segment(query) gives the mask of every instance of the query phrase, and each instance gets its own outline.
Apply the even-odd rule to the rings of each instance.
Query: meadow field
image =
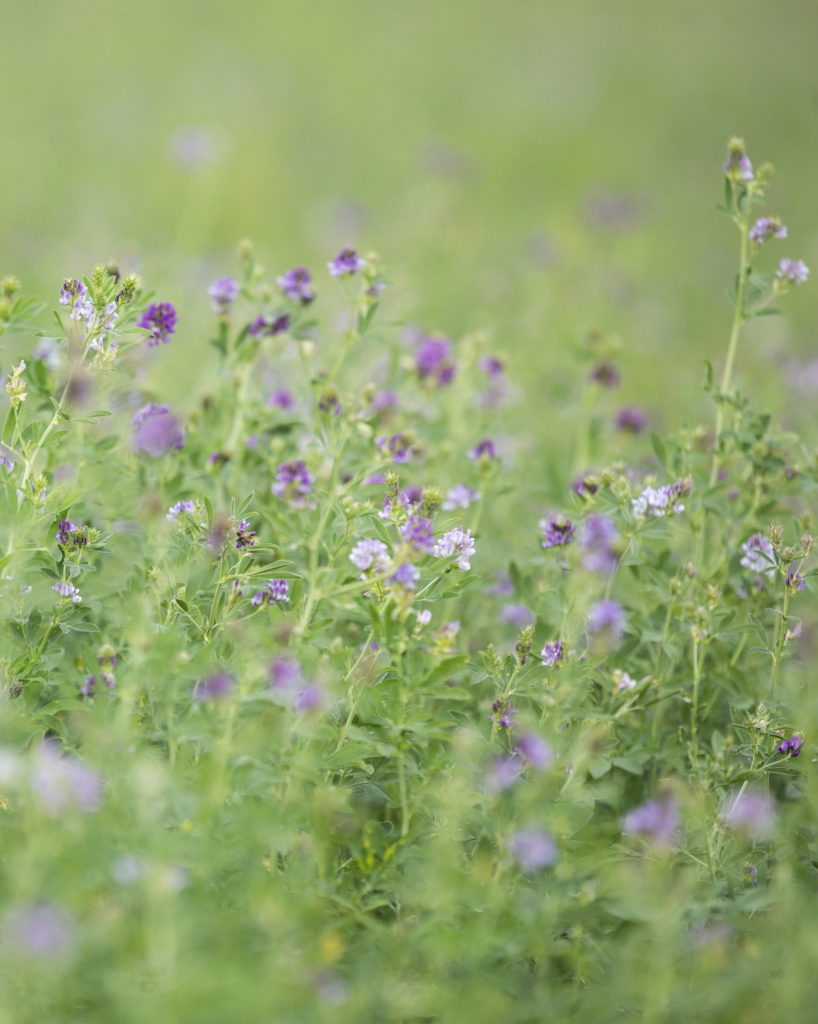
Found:
[[[815,556],[818,362],[813,269],[818,264],[816,10],[810,3],[543,3],[191,3],[126,5],[44,0],[4,11],[4,155],[0,169],[0,1023],[320,1024],[761,1021],[814,1019],[818,836]]]

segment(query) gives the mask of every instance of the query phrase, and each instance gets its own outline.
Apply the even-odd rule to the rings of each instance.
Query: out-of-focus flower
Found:
[[[534,732],[528,731],[519,735],[515,747],[515,752],[527,763],[537,770],[543,770],[550,764],[553,758],[553,751],[549,744],[538,734]]]
[[[753,176],[753,168],[750,160],[746,152],[743,140],[735,137],[729,140],[727,157],[723,165],[723,170],[726,176],[733,181],[744,180],[751,180]]]
[[[646,802],[630,811],[623,819],[622,828],[626,834],[646,836],[656,843],[665,845],[671,843],[679,827],[679,805],[674,799],[660,799]]]
[[[541,546],[546,549],[568,545],[574,537],[575,529],[573,522],[566,517],[550,514],[539,521],[539,525],[542,535]]]
[[[506,604],[500,611],[499,618],[501,623],[519,628],[531,625],[534,620],[533,614],[526,606],[518,604]]]
[[[75,939],[75,931],[73,919],[65,909],[52,904],[41,903],[14,909],[7,915],[3,929],[12,950],[29,956],[47,958],[51,960],[62,958],[71,952]]]
[[[263,590],[257,591],[251,596],[251,603],[254,607],[258,607],[264,604],[281,604],[289,602],[289,585],[287,580],[283,579],[271,579],[265,586]]]
[[[776,803],[770,795],[759,790],[740,790],[729,797],[722,812],[722,817],[726,825],[734,830],[746,833],[750,838],[759,839],[766,837],[773,831],[776,819]]]
[[[530,872],[540,870],[554,864],[557,858],[557,850],[554,841],[544,830],[535,827],[516,831],[512,836],[509,842],[509,849],[517,862],[524,871]]]
[[[793,285],[798,285],[806,282],[809,275],[809,269],[802,260],[794,260],[785,258],[780,260],[778,270],[776,275],[778,279]]]
[[[304,508],[313,507],[314,503],[309,500],[312,491],[314,479],[302,460],[292,460],[279,465],[276,472],[276,480],[272,486],[272,493],[280,499],[286,501],[294,508]]]
[[[177,318],[175,307],[169,302],[162,302],[157,304],[150,304],[139,320],[137,326],[149,331],[148,345],[150,347],[169,342],[171,334],[175,333]]]
[[[615,425],[617,430],[628,433],[637,434],[643,431],[647,425],[647,418],[644,412],[636,407],[632,406],[627,406],[620,409],[617,413],[615,419]]]
[[[434,545],[433,552],[437,557],[446,558],[457,556],[456,567],[464,571],[470,569],[470,557],[475,554],[476,549],[470,529],[464,530],[460,528],[455,528],[445,533]]]
[[[765,574],[769,577],[774,577],[776,570],[774,551],[771,542],[762,533],[754,533],[740,546],[743,553],[740,563],[741,566],[755,573]]]
[[[448,490],[442,505],[443,510],[448,511],[453,511],[457,509],[467,509],[471,503],[480,498],[480,493],[462,484],[457,484]]]
[[[364,267],[365,262],[357,253],[355,249],[347,247],[341,250],[332,261],[327,264],[330,274],[335,277],[354,275]]]
[[[749,233],[749,239],[759,246],[773,238],[782,240],[787,238],[788,232],[787,228],[778,217],[761,217],[754,224]]]
[[[564,654],[564,649],[563,644],[559,641],[555,641],[550,643],[546,643],[543,647],[541,653],[541,657],[545,665],[551,667],[563,660]]]
[[[239,293],[239,286],[237,280],[231,277],[225,277],[215,280],[210,286],[208,291],[214,313],[221,316],[226,316]]]
[[[415,356],[415,363],[419,379],[435,382],[438,386],[444,386],[450,384],[454,377],[456,369],[454,364],[451,343],[448,339],[440,337],[426,337],[421,341]]]
[[[619,557],[616,547],[618,539],[618,532],[612,520],[604,516],[596,515],[589,517],[583,525],[580,538],[580,542],[583,553],[583,566],[588,570],[603,573],[611,573],[616,567]]]
[[[803,743],[803,738],[797,735],[793,736],[785,740],[776,747],[776,752],[795,758],[799,756]]]
[[[389,553],[385,543],[376,539],[365,539],[357,543],[352,550],[349,557],[350,561],[361,571],[361,578],[365,579],[372,575],[379,575],[388,572],[390,567]]]
[[[486,774],[484,781],[484,789],[486,793],[495,794],[503,791],[514,785],[520,778],[522,774],[522,763],[519,758],[508,754],[493,760]]]
[[[284,295],[291,301],[306,305],[314,301],[315,293],[311,287],[311,276],[307,268],[301,266],[290,269],[275,279]]]
[[[163,456],[173,449],[181,449],[184,445],[184,435],[177,417],[167,406],[154,403],[149,403],[137,411],[132,419],[133,435],[132,441],[135,451],[144,453],[154,457]]]
[[[47,740],[39,744],[34,754],[30,780],[31,789],[45,813],[51,817],[56,817],[65,811],[75,809],[85,813],[95,812],[99,808],[102,791],[102,781],[99,775],[77,758],[63,753],[54,741]]]
[[[587,621],[587,627],[589,635],[595,642],[602,641],[606,647],[612,648],[618,645],[624,631],[626,623],[625,613],[621,605],[614,599],[606,598],[592,605],[589,611]]]

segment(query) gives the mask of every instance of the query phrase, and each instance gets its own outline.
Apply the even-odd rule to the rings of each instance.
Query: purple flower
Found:
[[[468,453],[469,459],[476,460],[483,458],[490,460],[494,460],[498,457],[494,442],[487,438],[482,440],[473,448]]]
[[[499,727],[505,729],[511,729],[518,711],[507,698],[501,697],[494,701],[491,708],[492,712],[490,719]]]
[[[430,380],[440,386],[449,385],[455,376],[455,367],[452,357],[452,345],[448,339],[440,337],[426,337],[420,342],[415,357],[415,362],[418,375],[421,380]]]
[[[184,513],[192,515],[196,513],[196,507],[195,502],[188,500],[182,500],[170,507],[165,518],[171,521],[175,520]]]
[[[803,740],[799,735],[794,735],[789,739],[785,740],[775,748],[778,753],[791,756],[793,758],[797,757],[800,753],[803,744]]]
[[[171,334],[175,333],[177,318],[176,310],[169,301],[156,304],[151,303],[139,320],[137,326],[149,331],[148,346],[153,347],[160,343],[168,343]]]
[[[102,790],[102,782],[99,775],[79,760],[63,753],[54,741],[46,740],[36,749],[30,780],[31,787],[46,814],[55,818],[67,809],[76,809],[84,813],[92,813],[99,809]]]
[[[514,751],[536,770],[543,770],[550,764],[553,758],[553,752],[550,746],[539,734],[530,731],[521,734],[518,738]]]
[[[442,505],[443,510],[448,511],[453,511],[457,509],[467,509],[472,502],[480,498],[480,493],[462,484],[457,484],[448,490],[446,497]]]
[[[505,755],[493,760],[486,774],[484,782],[484,791],[490,794],[495,794],[503,791],[511,787],[520,779],[522,772],[522,764],[517,757],[510,755]]]
[[[721,816],[729,828],[746,833],[750,838],[760,839],[769,835],[774,828],[776,817],[776,807],[774,798],[760,790],[739,790],[728,798]]]
[[[754,224],[749,233],[749,239],[758,245],[762,245],[767,241],[773,238],[782,240],[787,238],[788,232],[787,227],[781,222],[779,218],[761,217]]]
[[[809,269],[802,260],[785,259],[780,260],[776,277],[781,280],[796,285],[805,283],[809,274]]]
[[[587,621],[587,627],[589,635],[594,641],[601,641],[604,646],[613,647],[617,645],[621,639],[626,623],[625,613],[621,605],[614,599],[606,598],[592,605],[589,611]]]
[[[496,597],[502,597],[509,596],[514,593],[514,587],[508,574],[504,573],[493,573],[496,582],[483,589],[483,593],[489,596]]]
[[[554,840],[543,830],[535,827],[516,831],[511,837],[509,844],[509,849],[517,862],[524,871],[531,872],[553,865],[557,858],[557,852]]]
[[[366,539],[357,543],[350,553],[349,559],[361,572],[361,578],[366,579],[368,575],[378,575],[388,572],[390,565],[388,550],[384,542],[376,539]]]
[[[205,679],[198,682],[194,689],[194,697],[198,702],[203,703],[221,700],[227,697],[232,691],[234,683],[232,676],[226,672],[217,672]]]
[[[296,711],[305,712],[321,709],[327,702],[327,696],[325,690],[317,683],[312,682],[305,685],[296,692],[293,706]]]
[[[743,554],[739,564],[743,567],[757,574],[765,573],[769,578],[775,576],[776,570],[774,550],[770,541],[762,533],[754,533],[742,544],[741,549]]]
[[[214,281],[208,289],[208,293],[211,299],[213,311],[218,315],[224,316],[229,312],[229,308],[236,299],[239,292],[238,282],[232,277],[224,277]]]
[[[541,657],[545,665],[550,667],[561,662],[564,656],[564,646],[559,640],[554,642],[545,644],[541,652]]]
[[[541,543],[542,547],[546,549],[568,545],[573,539],[575,530],[574,525],[570,519],[548,513],[550,515],[540,520],[539,527],[543,536]]]
[[[81,603],[82,598],[78,589],[73,584],[65,582],[59,582],[52,585],[52,590],[58,594],[62,599],[71,601],[76,604]]]
[[[674,799],[660,799],[646,802],[630,811],[623,819],[622,829],[625,834],[646,836],[656,843],[666,845],[671,843],[679,825],[679,807]]]
[[[597,479],[590,474],[584,474],[573,481],[571,487],[574,492],[581,497],[589,497],[597,493],[599,489],[599,483]]]
[[[269,683],[272,689],[283,691],[296,690],[301,677],[300,665],[293,659],[281,658],[272,663],[269,674]]]
[[[398,395],[394,391],[388,390],[384,390],[376,393],[372,401],[370,408],[370,413],[373,414],[388,412],[398,407],[399,403]]]
[[[414,566],[408,563],[404,563],[399,566],[395,572],[390,578],[390,583],[395,583],[407,590],[415,590],[420,576],[419,570]]]
[[[272,493],[280,499],[289,502],[293,508],[304,508],[313,507],[314,503],[308,500],[312,490],[314,479],[302,460],[293,460],[279,465],[276,472],[276,481],[272,486]]]
[[[378,514],[379,518],[386,521],[396,521],[400,516],[401,512],[410,508],[411,506],[408,495],[403,491],[394,491],[384,496],[382,509]],[[386,481],[383,480],[379,481],[372,481],[381,483]]]
[[[635,434],[639,433],[644,430],[647,424],[647,418],[643,411],[633,406],[627,406],[620,409],[617,414],[615,420],[615,426],[620,431]]]
[[[289,585],[287,580],[283,579],[271,579],[265,586],[263,590],[258,591],[253,594],[251,598],[251,604],[256,607],[266,604],[280,604],[289,602]]]
[[[364,260],[360,257],[354,249],[347,247],[341,250],[332,261],[327,264],[330,274],[335,277],[352,275],[361,270],[365,264]]]
[[[242,520],[238,525],[235,544],[235,547],[240,550],[255,544],[257,535],[256,531],[250,530],[250,520]]]
[[[446,558],[457,556],[456,566],[463,571],[470,569],[470,558],[476,551],[473,537],[470,530],[464,530],[456,528],[447,532],[434,544],[433,552],[437,557]]]
[[[279,389],[270,393],[268,397],[267,404],[269,408],[277,408],[286,411],[291,411],[295,406],[294,398],[291,392],[285,389]]]
[[[532,624],[534,620],[531,612],[526,606],[517,604],[508,604],[501,609],[499,617],[501,623],[521,628]]]
[[[173,449],[182,449],[184,444],[184,436],[177,417],[171,412],[167,406],[154,403],[149,403],[137,411],[132,419],[133,435],[133,446],[135,451],[142,452],[154,457],[161,457]]]
[[[87,545],[88,541],[87,535],[83,530],[78,528],[70,520],[59,520],[58,527],[55,540],[61,547],[81,547]]]
[[[692,486],[690,480],[681,480],[670,485],[666,485],[660,488],[646,487],[640,495],[631,502],[634,515],[640,518],[657,518],[673,513],[680,513],[684,511],[684,506],[678,499],[689,494]]]
[[[503,376],[504,366],[503,362],[495,357],[487,356],[481,358],[478,362],[478,366],[491,380],[496,382]]]
[[[7,916],[4,929],[6,937],[13,948],[36,957],[62,957],[69,953],[74,940],[74,927],[72,918],[65,910],[52,904],[40,903],[16,909]]]
[[[96,689],[96,678],[92,675],[86,676],[80,689],[81,696],[91,697],[94,696]]]
[[[248,327],[248,334],[253,337],[271,337],[289,330],[291,319],[289,313],[284,313],[276,316],[266,316],[262,315],[256,318]]]
[[[608,362],[601,362],[593,367],[588,376],[589,380],[599,384],[603,387],[610,389],[617,387],[620,381],[620,376],[619,372],[614,365]]]
[[[389,437],[383,436],[376,438],[376,444],[382,453],[390,455],[394,464],[402,464],[408,461],[417,451],[413,439],[404,433],[397,433]]]
[[[612,520],[603,516],[595,515],[589,517],[583,525],[581,536],[581,544],[583,552],[583,565],[587,570],[603,573],[612,573],[618,562],[618,554],[616,548],[616,544],[618,540],[618,532]]]
[[[427,518],[420,515],[411,515],[401,532],[403,539],[419,553],[427,554],[432,552],[434,546],[432,522]]]
[[[311,287],[311,275],[305,267],[300,266],[289,270],[280,276],[276,280],[283,294],[291,301],[306,305],[314,300],[315,294]]]
[[[723,166],[724,173],[732,180],[750,180],[753,176],[753,169],[744,147],[742,139],[732,138],[728,145],[728,154]]]
[[[805,590],[806,584],[801,574],[791,564],[787,571],[785,583],[787,588],[793,593]]]

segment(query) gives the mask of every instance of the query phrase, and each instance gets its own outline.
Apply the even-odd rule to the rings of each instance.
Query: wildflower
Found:
[[[376,393],[371,402],[369,409],[369,413],[373,415],[390,412],[398,407],[399,403],[398,395],[394,391],[388,390],[384,390]]]
[[[331,413],[339,417],[343,411],[343,409],[337,390],[331,385],[322,390],[318,397],[318,409],[325,413]]]
[[[366,579],[368,575],[378,575],[388,572],[390,565],[388,550],[384,542],[376,539],[366,539],[357,543],[350,553],[349,559],[361,572],[361,578]]]
[[[498,597],[503,597],[508,596],[514,593],[514,587],[508,574],[504,573],[493,573],[496,582],[483,589],[483,593],[489,596]]]
[[[99,807],[102,789],[102,782],[99,775],[78,759],[63,753],[53,740],[44,740],[35,750],[30,782],[31,788],[45,813],[54,818],[67,809],[75,809],[85,813],[95,812]]]
[[[269,684],[272,689],[284,691],[295,689],[300,678],[301,672],[299,663],[292,659],[282,658],[272,662],[269,673]]]
[[[86,531],[81,528],[77,528],[73,522],[66,520],[59,520],[58,525],[57,532],[55,537],[57,544],[63,547],[79,548],[88,545],[88,537]]]
[[[536,733],[529,731],[521,734],[517,739],[515,751],[523,760],[537,770],[543,770],[550,764],[553,758],[553,752],[549,744]]]
[[[440,337],[426,337],[419,345],[415,358],[416,369],[420,379],[433,382],[440,386],[449,385],[454,378],[456,370],[452,357],[452,345],[448,339]]]
[[[610,389],[617,387],[620,381],[620,376],[619,372],[614,365],[608,362],[601,362],[592,368],[588,376],[589,380],[599,384],[603,387]]]
[[[515,653],[520,666],[525,665],[531,650],[534,629],[532,624],[530,623],[521,629],[515,648]]]
[[[447,532],[434,544],[433,552],[437,557],[446,558],[457,556],[456,565],[460,570],[470,570],[470,563],[469,559],[476,551],[473,537],[470,530],[463,530],[458,527]]]
[[[765,574],[769,577],[774,577],[776,570],[774,551],[771,543],[762,533],[754,533],[740,546],[743,553],[740,563],[741,566],[755,573]]]
[[[250,520],[241,520],[238,525],[235,544],[235,547],[240,550],[255,544],[257,535],[256,531],[250,531]]]
[[[664,486],[660,488],[646,487],[640,495],[631,501],[634,515],[640,518],[652,518],[664,516],[673,513],[680,513],[684,511],[684,506],[678,499],[689,494],[693,484],[688,480],[680,480],[673,484]]]
[[[426,626],[431,620],[432,614],[430,609],[424,609],[416,612],[416,618],[418,626]]]
[[[643,411],[633,406],[626,406],[619,410],[615,419],[615,425],[617,430],[628,433],[637,434],[644,430],[647,424],[647,418]]]
[[[17,409],[28,398],[26,381],[21,376],[26,369],[26,363],[22,359],[19,364],[12,368],[12,373],[7,379],[4,386],[9,396],[10,402],[12,409]]]
[[[587,621],[587,629],[592,639],[601,640],[606,646],[615,646],[619,641],[624,631],[626,623],[625,613],[621,605],[614,599],[606,598],[592,605],[589,611]]]
[[[787,571],[785,582],[786,586],[791,593],[795,593],[806,589],[806,584],[801,574],[791,565]]]
[[[679,810],[678,803],[672,799],[649,800],[630,811],[624,818],[622,824],[623,832],[630,835],[642,835],[661,845],[666,845],[672,842],[679,825]]]
[[[251,322],[248,328],[248,334],[254,338],[266,336],[267,337],[272,337],[289,330],[291,321],[290,315],[285,313],[274,316],[267,316],[261,315]]]
[[[546,549],[569,545],[574,537],[575,527],[571,520],[566,517],[558,516],[550,513],[547,517],[540,520],[539,527],[543,536],[541,543],[542,547]]]
[[[382,453],[390,455],[394,464],[402,464],[408,461],[417,451],[414,440],[406,433],[395,433],[391,437],[381,436],[374,441]]]
[[[139,320],[137,326],[149,331],[148,346],[153,347],[160,343],[168,343],[171,334],[175,333],[177,318],[176,310],[169,301],[156,304],[150,304]]]
[[[271,579],[262,590],[255,592],[251,598],[251,604],[256,607],[266,604],[280,604],[289,602],[289,586],[287,580],[283,579]]]
[[[506,604],[500,611],[499,618],[501,623],[514,626],[520,628],[531,625],[533,621],[533,616],[530,610],[526,606],[517,604]]]
[[[596,477],[590,474],[584,474],[573,481],[572,486],[572,490],[583,499],[592,496],[598,492],[599,488],[599,483]]]
[[[616,546],[618,539],[618,532],[612,520],[604,516],[593,515],[584,523],[581,534],[581,545],[583,552],[583,565],[587,570],[603,573],[610,573],[615,569],[619,558]]]
[[[479,499],[480,493],[462,484],[457,484],[448,490],[444,501],[442,505],[443,510],[448,511],[453,511],[457,509],[467,509],[471,503]]]
[[[419,570],[414,566],[408,563],[403,563],[396,569],[395,573],[391,576],[389,582],[397,584],[407,590],[415,590],[420,576]]]
[[[5,921],[4,931],[11,948],[35,957],[59,958],[68,955],[73,944],[75,931],[73,920],[65,910],[53,904],[40,903],[19,908],[10,912]]]
[[[809,269],[802,260],[795,260],[783,258],[779,262],[779,266],[776,276],[780,281],[795,285],[806,283],[809,273]]]
[[[474,461],[482,459],[490,460],[494,460],[498,458],[495,443],[490,439],[487,438],[482,440],[473,448],[468,453],[468,457]]]
[[[745,149],[743,140],[733,137],[728,144],[728,154],[723,166],[724,173],[731,180],[751,180],[753,176],[753,168]]]
[[[81,603],[82,598],[78,589],[73,584],[65,582],[59,582],[52,585],[52,590],[58,594],[62,599],[76,604]]]
[[[432,552],[434,546],[432,522],[427,518],[420,515],[411,515],[401,531],[402,538],[418,553],[428,554]]]
[[[75,321],[84,320],[93,315],[93,305],[89,298],[87,288],[84,283],[76,279],[65,281],[59,292],[59,305],[70,307],[70,318]]]
[[[554,841],[544,830],[537,827],[519,830],[513,833],[509,842],[509,849],[520,867],[525,871],[529,872],[536,871],[554,864],[557,858],[557,853]]]
[[[96,680],[94,674],[86,676],[80,689],[81,695],[87,697],[93,697],[96,690]]]
[[[269,408],[277,408],[283,411],[291,411],[294,407],[295,403],[294,398],[291,392],[285,389],[278,389],[268,396],[267,404]]]
[[[545,644],[541,652],[541,658],[546,666],[551,667],[561,662],[564,656],[564,646],[559,640],[554,642]]]
[[[789,739],[785,740],[775,748],[778,753],[791,756],[792,758],[796,758],[800,754],[803,743],[803,739],[799,735],[794,735]]]
[[[144,453],[158,458],[173,449],[181,449],[184,445],[184,436],[177,417],[164,405],[149,403],[137,411],[132,419],[133,435],[132,443],[135,451]]]
[[[315,293],[311,288],[311,275],[305,267],[299,266],[287,271],[275,279],[284,295],[291,301],[306,305],[312,302],[315,297]]]
[[[520,778],[522,774],[522,764],[517,756],[505,755],[493,760],[486,774],[484,781],[484,789],[486,793],[495,794],[503,791],[514,785]]]
[[[507,698],[501,697],[494,701],[491,708],[492,712],[490,719],[499,727],[505,729],[511,729],[518,711]]]
[[[783,240],[787,238],[788,232],[787,227],[783,224],[779,218],[761,217],[754,224],[749,233],[749,240],[760,246],[772,238]]]
[[[227,315],[232,304],[237,298],[239,291],[238,281],[231,277],[224,277],[216,280],[209,286],[208,293],[211,299],[213,311],[218,315],[223,316]]]
[[[495,357],[489,356],[481,358],[478,362],[478,366],[491,380],[496,382],[502,377],[504,370],[504,365],[502,361]]]
[[[228,672],[217,672],[205,679],[198,682],[194,689],[194,699],[201,703],[206,703],[225,699],[232,691],[235,682]]]
[[[293,508],[304,508],[313,507],[314,503],[308,501],[313,486],[314,478],[301,460],[293,460],[279,465],[276,472],[276,480],[272,487],[272,493],[278,498],[289,502]]]
[[[361,270],[364,266],[365,262],[357,253],[354,249],[348,247],[342,249],[331,262],[327,263],[330,274],[335,277],[346,276],[350,276]]]
[[[615,670],[612,675],[615,686],[615,692],[620,693],[633,689],[637,686],[637,682],[627,673],[621,670]]]
[[[183,500],[176,503],[168,509],[166,517],[169,521],[173,521],[179,518],[183,513],[193,515],[196,511],[196,505],[194,501],[187,500]]]
[[[726,825],[734,830],[743,832],[753,839],[760,839],[770,834],[774,828],[776,817],[776,806],[773,798],[761,790],[739,790],[728,799],[722,813],[722,817]]]
[[[408,496],[405,491],[399,491],[396,483],[392,492],[384,496],[382,509],[378,513],[378,517],[383,520],[395,522],[402,518],[401,513],[411,508],[411,504]],[[386,482],[383,480],[373,480],[372,483],[381,483]]]

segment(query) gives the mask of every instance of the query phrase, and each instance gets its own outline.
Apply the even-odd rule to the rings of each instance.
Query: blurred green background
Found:
[[[724,295],[735,269],[735,237],[727,220],[718,214],[724,144],[730,134],[744,135],[755,164],[772,159],[778,171],[770,209],[790,225],[790,239],[764,257],[792,256],[818,267],[817,149],[818,85],[814,60],[818,7],[810,1],[692,0],[684,5],[533,0],[394,3],[382,0],[192,2],[31,1],[3,11],[3,159],[0,168],[0,272],[20,275],[27,290],[52,296],[61,277],[78,275],[98,260],[119,259],[179,307],[181,326],[164,370],[200,367],[211,320],[205,289],[214,276],[235,270],[235,242],[249,236],[271,272],[305,262],[330,293],[323,265],[344,242],[379,251],[396,279],[388,314],[457,336],[465,330],[488,328],[498,347],[516,356],[531,404],[553,398],[552,372],[571,343],[592,325],[620,335],[626,344],[621,400],[648,401],[661,427],[663,412],[698,408],[702,358],[721,360],[730,312]],[[788,317],[754,326],[738,364],[745,385],[778,406],[790,381],[768,372],[814,350],[814,288],[806,287],[786,301]]]

